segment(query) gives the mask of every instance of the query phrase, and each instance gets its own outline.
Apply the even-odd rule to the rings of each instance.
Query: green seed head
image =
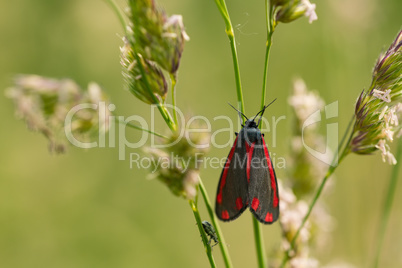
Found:
[[[311,23],[315,20],[317,20],[317,16],[315,12],[315,4],[311,4],[308,0],[275,0],[270,3],[274,9],[275,19],[276,22],[288,23],[293,21],[303,16],[303,15],[309,18],[309,23]]]
[[[172,74],[176,73],[179,65],[184,46],[185,41],[189,39],[185,31],[181,15],[175,15],[168,17],[163,10],[157,7],[156,3],[152,0],[131,0],[129,13],[131,32],[129,39],[134,41],[136,44],[137,52],[147,59],[155,62],[161,67]]]
[[[387,142],[392,142],[396,133],[400,133],[401,129],[399,122],[402,112],[402,106],[401,102],[402,90],[402,30],[395,40],[384,54],[379,57],[373,71],[372,82],[369,90],[363,90],[356,103],[355,110],[355,114],[356,120],[353,131],[353,135],[349,147],[350,151],[359,154],[370,154],[378,150],[382,151],[383,161],[388,160],[389,163],[395,164],[396,160],[390,152]]]

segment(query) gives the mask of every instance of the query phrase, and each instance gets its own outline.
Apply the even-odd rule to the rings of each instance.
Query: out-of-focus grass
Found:
[[[1,139],[0,172],[0,267],[204,267],[208,265],[192,214],[186,202],[173,196],[159,182],[146,179],[146,170],[130,169],[129,160],[119,161],[117,148],[82,150],[74,148],[65,156],[49,156],[44,137],[27,131],[24,124],[14,118],[12,102],[0,96]],[[280,25],[275,32],[268,79],[267,99],[279,98],[266,114],[267,119],[285,114],[288,110],[287,101],[292,78],[297,75],[303,77],[310,88],[317,89],[327,102],[339,101],[339,123],[340,133],[345,128],[353,111],[353,105],[360,91],[369,85],[371,70],[380,51],[388,46],[400,28],[400,12],[402,5],[400,1],[359,0],[343,1],[317,3],[318,21],[310,25],[305,18],[288,25]],[[23,0],[0,3],[0,88],[10,86],[12,74],[31,73],[52,77],[71,77],[83,85],[95,80],[104,87],[117,106],[116,112],[123,115],[137,114],[149,119],[149,108],[123,89],[119,60],[120,24],[103,1],[31,1]],[[224,31],[224,26],[213,1],[160,1],[170,14],[182,14],[191,41],[186,44],[180,70],[176,101],[183,111],[204,115],[212,120],[215,116],[228,115],[235,121],[237,116],[226,103],[236,103],[235,87],[229,47]],[[377,155],[368,157],[349,156],[338,170],[333,191],[325,197],[337,224],[330,250],[313,252],[323,264],[335,259],[341,259],[362,267],[367,266],[373,252],[381,204],[391,170]],[[259,108],[264,56],[265,37],[263,3],[229,0],[228,5],[236,30],[247,114],[255,114]],[[221,224],[234,263],[238,266],[252,266],[256,264],[250,216],[246,214],[234,222]],[[382,261],[383,267],[399,267],[402,262],[400,254],[402,242],[395,238],[402,236],[402,196],[397,194],[385,240]],[[220,169],[202,170],[201,174],[212,200],[215,196]],[[267,251],[279,246],[279,226],[263,226]],[[285,156],[289,139],[281,138],[272,150],[278,157]],[[278,126],[278,137],[287,137],[290,123],[283,120]],[[210,156],[226,157],[229,147],[211,150]],[[228,127],[224,120],[211,121],[213,130]],[[130,140],[135,141],[141,134],[132,130],[126,130]],[[221,133],[218,139],[223,144],[230,135]],[[214,253],[219,267],[223,264],[217,249]],[[284,175],[284,170],[276,170],[279,178]],[[127,152],[142,153],[139,149],[131,149]],[[165,126],[158,116],[157,124]]]

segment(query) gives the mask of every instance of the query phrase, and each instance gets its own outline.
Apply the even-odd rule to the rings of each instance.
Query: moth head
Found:
[[[257,127],[257,123],[252,119],[248,119],[245,124],[245,127],[255,128]]]

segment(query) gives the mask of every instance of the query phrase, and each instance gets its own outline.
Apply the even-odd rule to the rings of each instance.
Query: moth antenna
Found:
[[[228,103],[230,106],[238,112],[239,117],[242,124],[243,126],[243,118],[240,116],[243,115],[248,121],[248,119],[242,112],[238,110],[233,106],[229,103]]]
[[[277,98],[276,97],[273,101],[268,104],[269,105],[264,106],[264,108],[258,113],[257,114],[253,119],[253,122],[255,118],[261,113],[259,120],[257,124],[258,127],[260,123],[260,122],[262,119],[262,117],[265,111],[265,109],[269,107],[272,103],[276,101]]]

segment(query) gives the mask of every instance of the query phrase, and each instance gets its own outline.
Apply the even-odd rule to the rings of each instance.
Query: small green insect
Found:
[[[210,247],[212,247],[218,244],[219,242],[214,228],[211,223],[207,221],[203,221],[202,224],[203,228],[205,232],[209,238],[208,245],[211,245],[211,243],[212,240],[216,243]]]

